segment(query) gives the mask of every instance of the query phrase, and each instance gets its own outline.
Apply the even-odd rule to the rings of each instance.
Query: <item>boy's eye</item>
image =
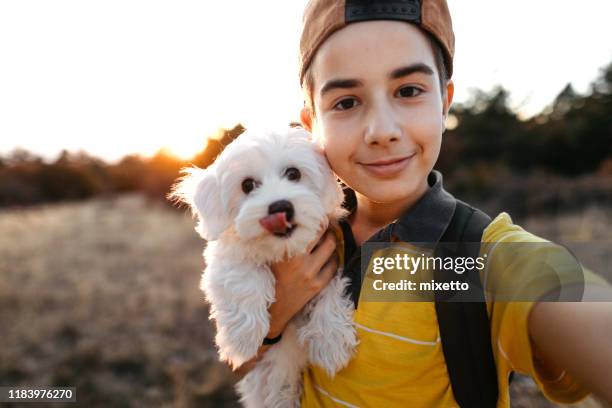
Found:
[[[423,91],[420,89],[416,87],[412,86],[406,86],[401,88],[398,92],[399,96],[404,97],[414,97],[420,95]]]
[[[354,98],[345,98],[338,102],[333,108],[335,110],[347,110],[357,106],[357,100]]]
[[[297,168],[291,167],[285,171],[285,175],[289,181],[299,181],[301,177],[301,173],[300,172]]]
[[[248,194],[257,187],[257,182],[252,178],[247,178],[242,181],[242,191],[246,194]]]

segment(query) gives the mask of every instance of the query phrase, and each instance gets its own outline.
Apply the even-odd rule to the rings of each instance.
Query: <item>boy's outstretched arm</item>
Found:
[[[539,302],[533,307],[528,320],[528,329],[533,348],[536,368],[546,377],[551,379],[560,377],[565,369],[576,380],[599,397],[612,405],[612,302]],[[612,289],[605,288],[607,298],[612,299]]]

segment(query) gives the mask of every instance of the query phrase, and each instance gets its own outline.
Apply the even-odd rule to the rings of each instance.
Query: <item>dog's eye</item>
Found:
[[[292,168],[288,168],[285,172],[285,176],[286,176],[288,180],[292,181],[296,181],[300,180],[301,176],[301,174],[299,170],[295,168],[291,167]]]
[[[241,187],[242,187],[242,191],[246,194],[248,194],[256,187],[256,183],[254,179],[250,178],[246,178],[248,179],[243,180]]]

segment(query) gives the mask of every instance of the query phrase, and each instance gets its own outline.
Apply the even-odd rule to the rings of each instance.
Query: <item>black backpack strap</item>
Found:
[[[479,283],[470,285],[470,290],[463,295],[471,301],[445,301],[445,293],[436,292],[436,309],[443,351],[452,388],[455,399],[461,408],[488,408],[495,407],[498,399],[497,373],[492,349],[490,327],[483,290],[480,284],[480,278],[478,269],[468,270],[461,275],[435,269],[434,274],[435,282],[449,282],[455,280]],[[440,241],[442,243],[453,243],[449,245],[438,245],[435,256],[468,257],[478,258],[479,245],[462,245],[462,243],[480,243],[484,230],[491,220],[485,213],[457,200],[455,212],[451,221]]]

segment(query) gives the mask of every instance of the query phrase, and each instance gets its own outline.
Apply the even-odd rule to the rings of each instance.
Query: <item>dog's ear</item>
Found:
[[[186,203],[191,207],[192,213],[198,217],[198,223],[196,230],[202,237],[208,241],[216,240],[220,235],[224,231],[229,227],[228,217],[223,207],[220,196],[220,191],[215,167],[212,164],[208,169],[204,170],[194,167],[181,170],[184,175],[179,182],[175,184],[169,197],[172,200]]]

